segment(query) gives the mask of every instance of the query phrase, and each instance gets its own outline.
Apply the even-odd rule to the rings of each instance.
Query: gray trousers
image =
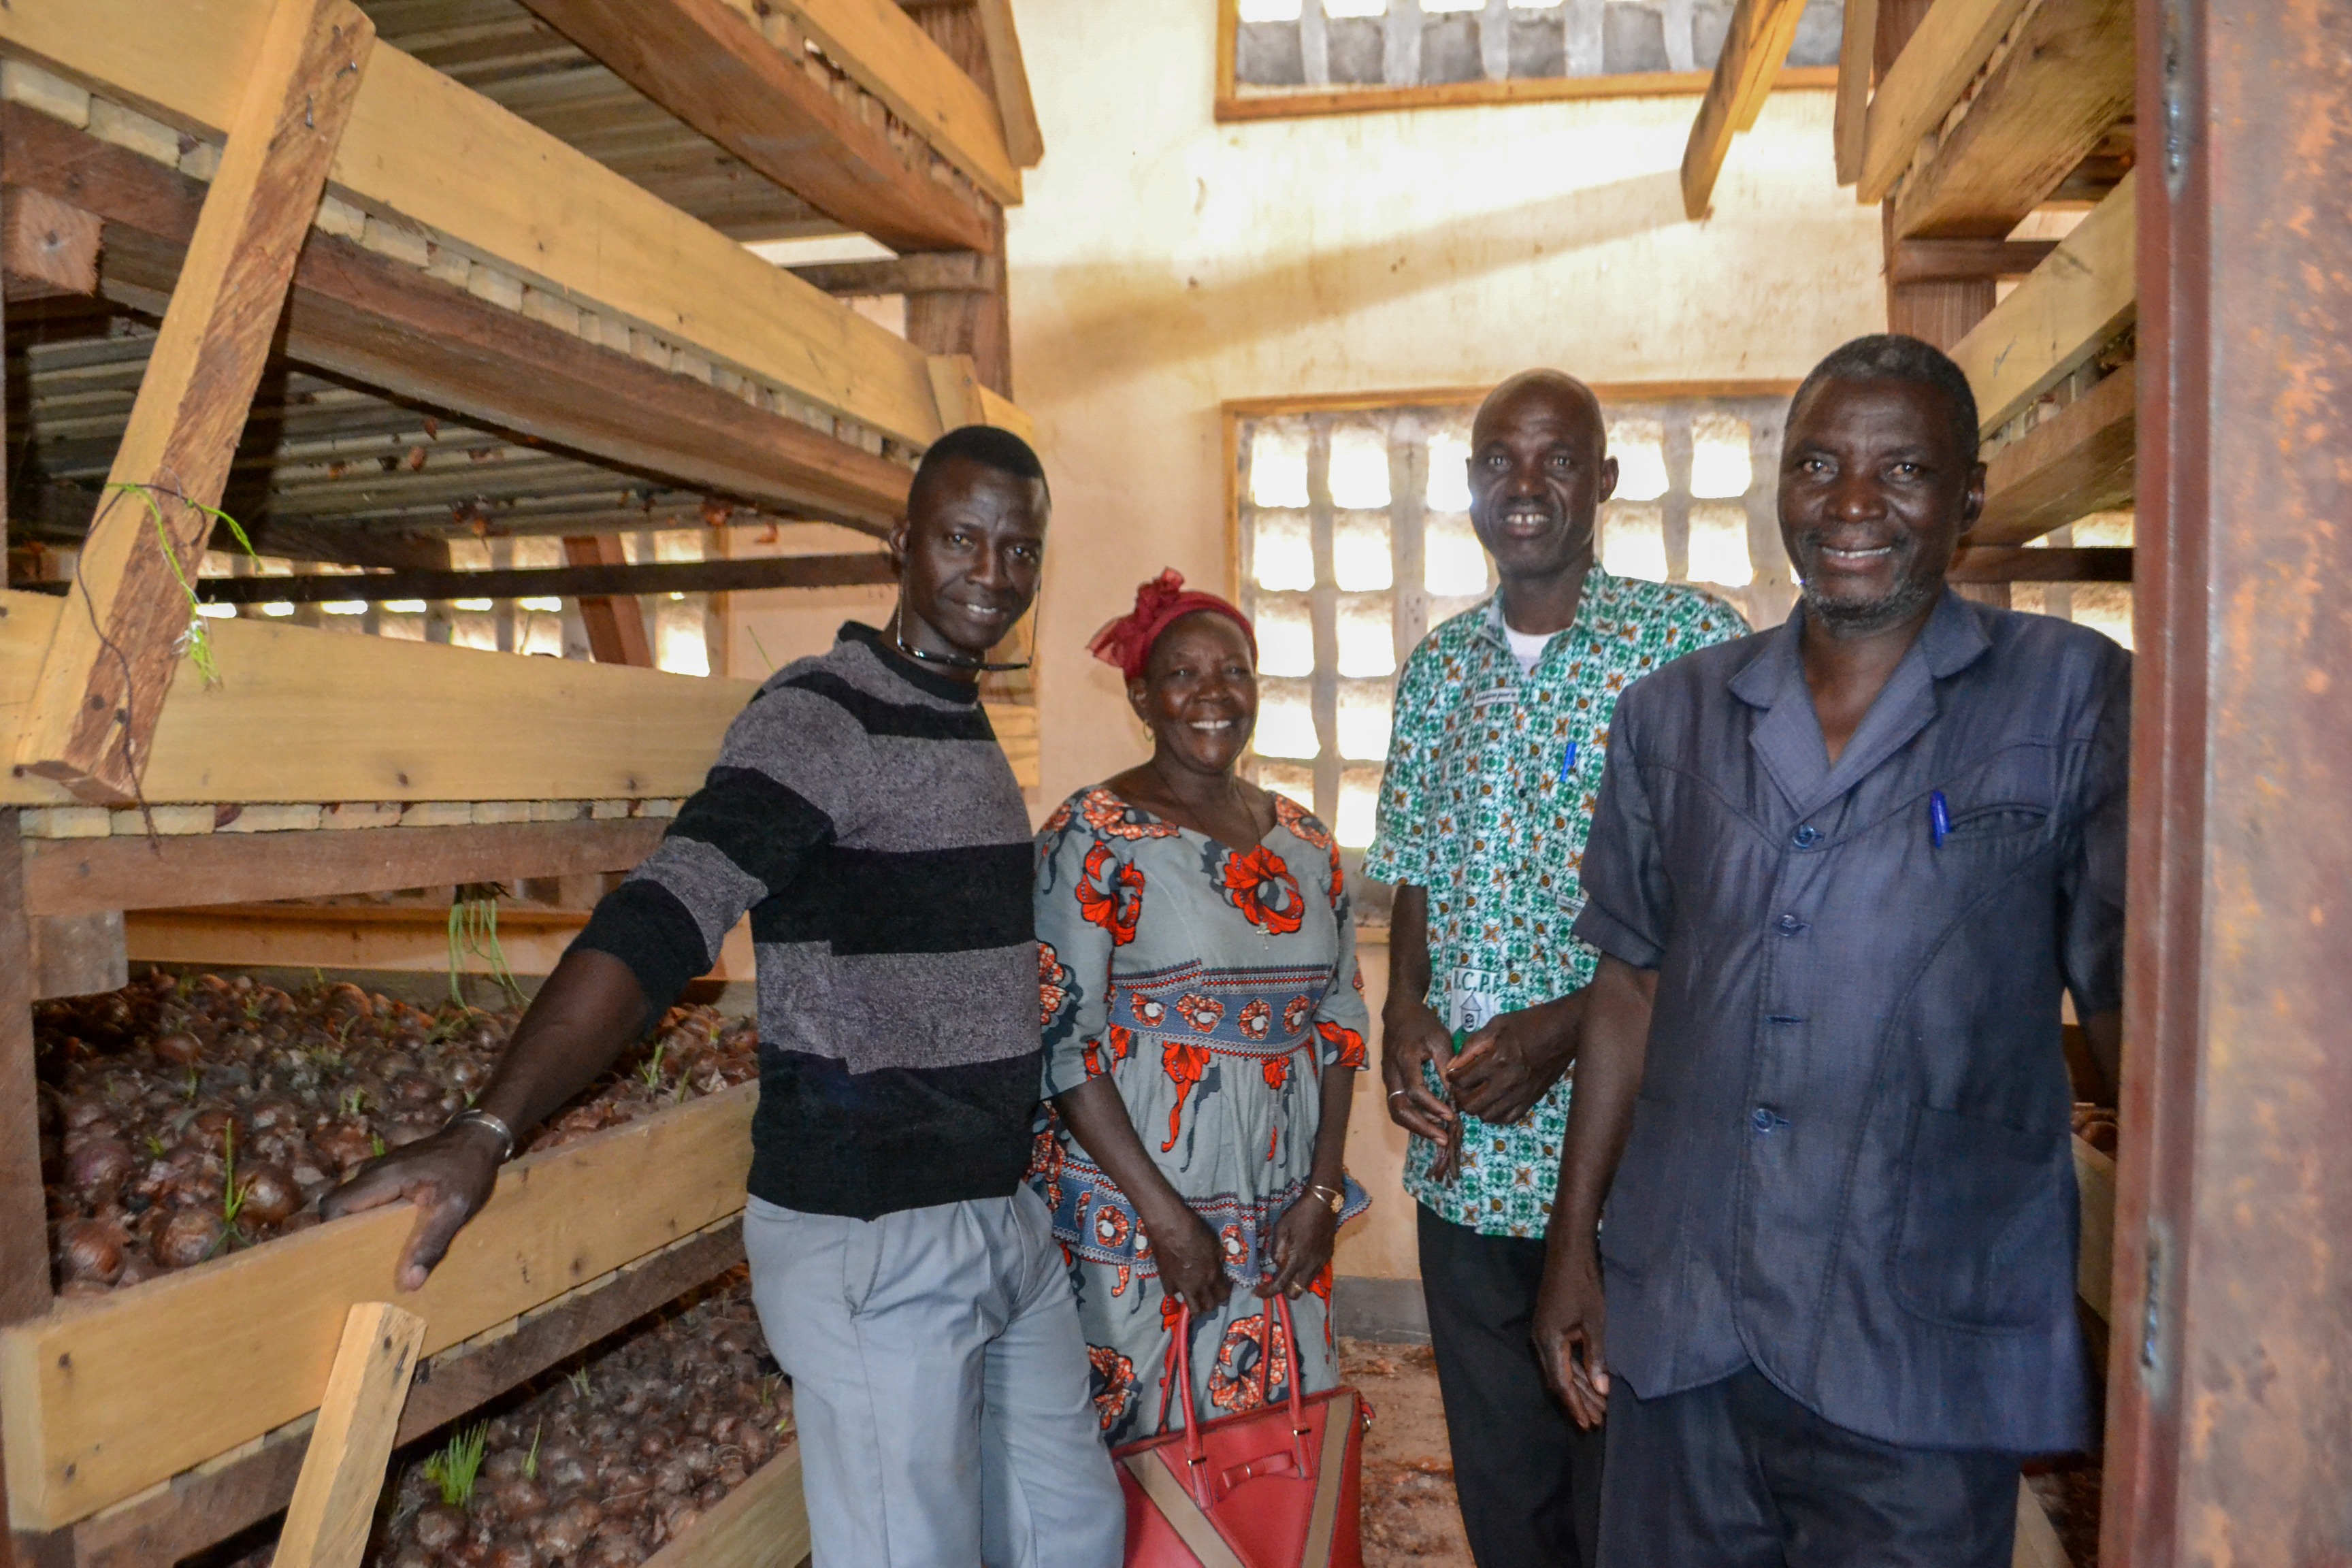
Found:
[[[1089,1365],[1066,1270],[1041,1198],[1024,1185],[1013,1196],[900,1211],[872,1221],[798,1212],[751,1198],[743,1224],[754,1299],[769,1344],[792,1383],[816,1568],[1119,1568],[1126,1513],[1090,1398]]]

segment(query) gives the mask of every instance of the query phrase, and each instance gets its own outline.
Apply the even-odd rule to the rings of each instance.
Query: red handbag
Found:
[[[1265,1305],[1265,1351],[1258,1360],[1259,1407],[1200,1424],[1195,1412],[1190,1365],[1190,1310],[1180,1315],[1174,1341],[1185,1415],[1183,1430],[1132,1443],[1113,1451],[1127,1507],[1126,1568],[1362,1568],[1360,1524],[1361,1441],[1372,1415],[1355,1389],[1345,1386],[1303,1398],[1289,1305],[1278,1293]],[[1289,1398],[1284,1407],[1266,1405],[1277,1313],[1282,1344],[1290,1347]]]

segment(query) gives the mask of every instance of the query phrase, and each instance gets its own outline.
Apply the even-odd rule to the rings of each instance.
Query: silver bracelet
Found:
[[[445,1131],[469,1124],[481,1126],[493,1132],[502,1142],[499,1159],[501,1165],[512,1157],[517,1141],[514,1131],[504,1120],[487,1110],[477,1108],[467,1108],[452,1116],[445,1125]]]

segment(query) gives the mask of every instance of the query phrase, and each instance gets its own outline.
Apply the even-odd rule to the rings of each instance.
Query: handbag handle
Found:
[[[1261,1407],[1269,1403],[1271,1367],[1276,1342],[1274,1337],[1277,1321],[1289,1361],[1286,1385],[1293,1453],[1300,1476],[1313,1480],[1316,1469],[1309,1454],[1300,1366],[1291,1310],[1286,1297],[1279,1291],[1266,1300],[1263,1312],[1264,1334],[1258,1380]],[[1192,1325],[1190,1305],[1179,1296],[1180,1311],[1176,1332],[1179,1379],[1181,1384],[1188,1484],[1204,1508],[1209,1505],[1206,1448],[1196,1410],[1190,1365],[1190,1345]]]

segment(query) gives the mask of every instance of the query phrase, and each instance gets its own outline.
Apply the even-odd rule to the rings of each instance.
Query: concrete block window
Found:
[[[1260,630],[1262,700],[1254,753],[1257,782],[1297,799],[1332,825],[1344,848],[1360,853],[1370,841],[1398,669],[1429,628],[1482,602],[1496,585],[1469,522],[1466,465],[1476,393],[1228,405],[1234,592]],[[1796,593],[1775,523],[1773,498],[1787,390],[1769,384],[1695,389],[1671,386],[1601,388],[1621,483],[1600,518],[1601,564],[1621,574],[1700,584],[1736,605],[1753,626],[1778,624]]]
[[[1347,105],[1320,100],[1428,89],[1466,89],[1463,100],[1657,90],[1677,85],[1660,79],[1689,78],[1696,91],[1717,63],[1734,11],[1733,0],[1220,0],[1228,9],[1226,58],[1220,62],[1221,113],[1236,103],[1254,104],[1256,112],[1279,113],[1284,94],[1319,100],[1293,111],[1318,112]],[[1787,62],[1790,70],[1833,74],[1843,29],[1843,0],[1809,0]]]

